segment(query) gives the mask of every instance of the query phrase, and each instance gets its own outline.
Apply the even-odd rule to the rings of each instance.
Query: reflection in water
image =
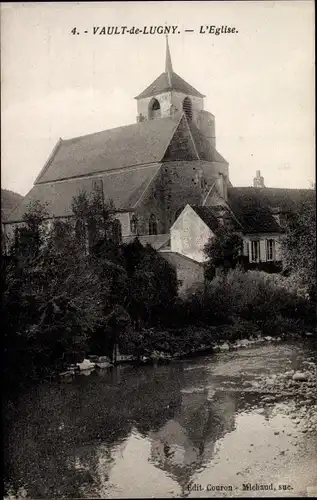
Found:
[[[205,390],[190,393],[183,393],[181,406],[172,419],[165,423],[158,431],[148,433],[152,441],[151,450],[151,458],[154,463],[168,473],[180,486],[183,494],[187,491],[193,475],[207,461],[212,457],[216,441],[226,433],[234,429],[235,402],[231,396],[222,394],[210,401],[208,397],[209,391],[207,387]]]
[[[91,498],[192,496],[189,490],[193,481],[209,483],[229,480],[234,483],[241,474],[249,480],[261,471],[267,471],[267,478],[275,474],[274,461],[270,454],[273,449],[278,453],[279,445],[284,446],[287,468],[287,448],[293,453],[296,448],[285,440],[284,424],[293,432],[290,421],[278,421],[273,409],[278,407],[274,401],[263,404],[260,393],[243,391],[243,381],[261,372],[283,370],[294,362],[293,350],[284,346],[264,347],[153,368],[124,366],[76,378],[71,384],[44,384],[26,394],[8,414],[8,445],[6,451],[8,472],[14,487],[24,486],[31,498],[74,497]],[[296,359],[305,354],[297,349]],[[281,437],[274,435],[278,427]],[[310,437],[312,445],[317,442]]]

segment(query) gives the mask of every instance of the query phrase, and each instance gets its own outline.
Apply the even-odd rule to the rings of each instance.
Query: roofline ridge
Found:
[[[136,202],[132,207],[134,209],[136,208],[138,204],[142,199],[146,193],[148,189],[154,180],[157,176],[160,170],[161,170],[162,164],[159,164],[156,171],[153,175],[143,191]]]
[[[88,134],[84,134],[79,136],[73,137],[66,139],[61,139],[60,137],[60,141],[64,143],[70,142],[74,140],[79,139],[86,137],[91,137],[91,136],[114,130],[121,128],[128,128],[128,127],[144,125],[153,120],[145,120],[147,121],[136,123],[131,123],[127,125],[119,125],[119,126],[101,130],[96,132],[93,132]],[[174,118],[166,116],[168,117],[163,117],[159,119],[161,120],[165,120],[170,119],[172,120]]]
[[[161,161],[154,161],[156,162],[148,163],[131,165],[127,167],[123,167],[116,169],[107,170],[103,170],[95,172],[87,173],[79,175],[75,175],[70,177],[65,177],[58,179],[45,181],[35,184],[38,185],[53,184],[55,183],[71,181],[75,179],[79,179],[96,177],[100,176],[105,175],[119,174],[125,171],[134,170],[141,168],[153,168],[157,166],[161,166]]]
[[[52,162],[62,142],[66,142],[60,137],[46,161],[44,165],[34,181],[33,185],[37,184],[39,180],[44,174],[48,169]]]
[[[173,137],[177,129],[184,114],[184,111],[181,111],[179,119],[177,121],[169,139],[169,141],[165,149],[164,148],[164,152],[160,161],[162,162],[165,155]],[[172,117],[169,118],[173,119]]]

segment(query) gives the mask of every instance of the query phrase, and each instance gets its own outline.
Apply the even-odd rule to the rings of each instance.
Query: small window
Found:
[[[133,215],[130,220],[130,230],[131,234],[137,234],[138,230],[138,220],[136,216],[134,215]]]
[[[275,243],[274,239],[270,239],[266,240],[266,255],[267,261],[274,261],[275,259]]]
[[[251,261],[254,262],[259,262],[260,258],[260,243],[258,240],[255,240],[251,241]]]
[[[157,222],[156,217],[152,214],[149,219],[149,235],[154,235],[158,234],[158,226]]]

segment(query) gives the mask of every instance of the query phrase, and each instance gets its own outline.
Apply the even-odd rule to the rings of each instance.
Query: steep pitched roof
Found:
[[[142,165],[159,162],[163,157],[167,147],[177,127],[181,114],[179,113],[171,117],[156,120],[152,120],[100,132],[67,140],[60,140],[54,153],[36,180],[36,184],[48,182],[124,168],[129,166]]]
[[[198,128],[193,121],[188,123],[189,127],[196,146],[197,151],[201,160],[205,161],[209,161],[228,164],[228,163],[220,154],[216,149],[211,147],[210,143],[204,135]]]
[[[150,244],[154,249],[158,250],[162,248],[169,240],[170,238],[170,234],[168,233],[169,234],[147,235],[141,235],[137,236],[137,237],[142,245]],[[130,236],[126,236],[122,238],[124,244],[125,243],[129,243],[133,241],[136,237],[136,235],[132,235]]]
[[[281,227],[275,219],[273,215],[273,209],[279,209],[280,213],[287,213],[292,212],[310,196],[314,195],[313,190],[305,189],[291,189],[269,188],[237,187],[239,188],[230,187],[228,190],[228,203],[234,213],[238,219],[243,225],[246,233],[273,232],[281,232]]]
[[[181,265],[183,261],[193,263],[199,267],[204,267],[204,263],[195,260],[190,257],[184,255],[177,252],[173,252],[169,250],[163,250],[159,252],[161,253],[159,254],[167,260],[168,260],[171,265],[176,268],[180,265]]]
[[[168,72],[164,72],[157,78],[143,91],[139,95],[134,98],[137,100],[153,96],[165,92],[173,90],[184,93],[184,94],[199,97],[201,98],[206,97],[198,91],[173,71],[172,73]]]
[[[38,200],[42,203],[46,203],[48,212],[50,217],[59,217],[72,215],[71,205],[73,197],[78,195],[80,191],[92,192],[96,180],[102,180],[105,201],[112,199],[117,210],[130,210],[134,207],[141,195],[150,183],[160,169],[160,164],[155,164],[150,166],[131,169],[123,171],[115,171],[103,174],[99,176],[84,177],[57,182],[41,184],[36,184],[24,198],[19,206],[14,209],[10,214],[6,222],[17,222],[21,220],[29,203],[33,200]]]
[[[219,226],[217,219],[214,212],[213,207],[199,206],[191,206],[191,207],[203,221],[211,230],[216,230]]]

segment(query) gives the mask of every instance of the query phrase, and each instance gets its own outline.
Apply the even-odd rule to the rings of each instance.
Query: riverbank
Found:
[[[137,356],[133,355],[116,354],[116,361],[112,361],[109,357],[88,355],[84,361],[75,365],[70,366],[69,369],[58,375],[62,379],[67,379],[73,376],[77,373],[91,373],[94,369],[103,370],[118,366],[125,364],[141,365],[152,364],[164,364],[179,360],[183,360],[219,352],[226,352],[249,348],[262,344],[270,343],[274,344],[291,341],[298,342],[313,341],[315,335],[311,332],[303,332],[301,333],[295,333],[283,334],[279,336],[262,336],[259,334],[245,338],[232,342],[225,340],[212,343],[208,345],[201,343],[198,347],[194,347],[184,352],[176,351],[172,353],[155,349],[150,353],[145,353],[144,350],[142,355]],[[201,336],[206,336],[206,330],[200,330]]]

